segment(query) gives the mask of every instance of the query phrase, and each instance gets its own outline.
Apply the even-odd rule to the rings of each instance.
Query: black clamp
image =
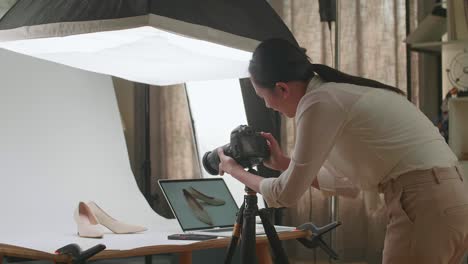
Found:
[[[296,230],[311,231],[311,234],[310,238],[298,238],[297,240],[302,243],[305,247],[310,248],[314,248],[319,247],[323,249],[330,257],[334,259],[338,259],[338,254],[323,240],[322,235],[332,230],[341,225],[341,222],[333,222],[329,224],[322,227],[318,227],[311,223],[306,223],[299,226]]]
[[[75,264],[85,264],[89,258],[104,250],[106,246],[102,244],[99,244],[88,249],[82,252],[80,246],[74,243],[73,244],[69,244],[63,247],[56,250],[55,253],[61,255],[68,255],[72,257],[72,263]]]

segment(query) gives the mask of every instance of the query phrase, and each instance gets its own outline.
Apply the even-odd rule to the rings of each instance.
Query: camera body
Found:
[[[266,139],[253,129],[251,127],[244,125],[240,125],[231,132],[230,138],[230,142],[222,147],[224,154],[231,157],[238,163],[245,168],[250,168],[262,163],[266,159],[270,156],[270,151]],[[220,160],[216,148],[215,150],[204,153],[202,162],[204,167],[207,172],[213,175],[219,174],[219,166]]]

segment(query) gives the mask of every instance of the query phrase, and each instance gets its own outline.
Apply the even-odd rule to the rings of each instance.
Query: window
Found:
[[[187,91],[194,123],[194,127],[197,139],[200,160],[206,152],[229,143],[231,131],[238,126],[247,124],[246,115],[238,78],[230,80],[223,80],[196,82],[191,82],[187,83]],[[224,179],[239,206],[243,203],[244,185],[229,175],[225,175]],[[203,177],[221,177],[219,176],[213,176],[207,173],[202,166]],[[259,208],[264,207],[261,195],[258,195],[259,200],[258,204]]]

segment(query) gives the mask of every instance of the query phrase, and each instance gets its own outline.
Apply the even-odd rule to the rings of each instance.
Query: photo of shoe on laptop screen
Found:
[[[231,237],[236,215],[239,208],[234,199],[226,184],[222,178],[208,178],[206,179],[168,180],[160,180],[158,181],[164,195],[170,207],[184,232],[188,233],[203,234],[207,234],[225,237]],[[275,226],[277,232],[294,230],[294,227],[287,227]],[[256,234],[264,234],[262,225],[258,223]]]

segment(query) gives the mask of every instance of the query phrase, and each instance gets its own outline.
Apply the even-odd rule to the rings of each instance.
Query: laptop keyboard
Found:
[[[230,227],[228,228],[219,228],[215,229],[203,230],[203,232],[215,233],[219,233],[224,232],[231,231],[234,229]],[[285,231],[290,231],[294,229],[293,227],[277,226],[275,226],[275,230],[278,232]],[[260,233],[264,232],[264,230],[263,226],[256,226],[256,233]]]
[[[219,228],[215,229],[203,230],[203,232],[217,233],[222,232],[231,231],[234,229],[232,228]]]
[[[226,232],[231,231],[234,229],[232,228],[219,228],[215,229],[203,230],[203,232],[216,233]],[[256,229],[256,233],[263,232],[264,230],[265,229],[261,226],[257,226]]]

